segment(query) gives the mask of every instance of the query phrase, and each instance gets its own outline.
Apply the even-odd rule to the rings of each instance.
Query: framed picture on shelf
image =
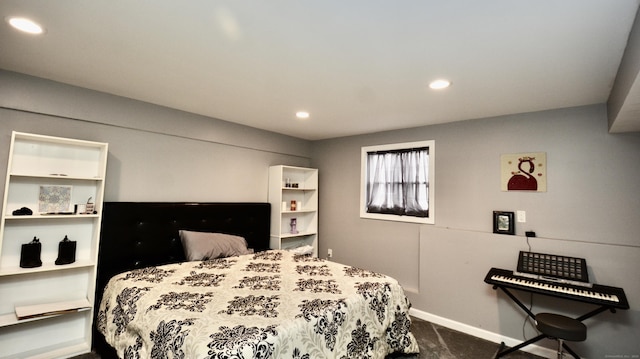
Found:
[[[55,213],[66,212],[70,211],[72,186],[65,186],[44,185],[40,186],[39,199],[39,213]]]
[[[515,233],[514,212],[494,211],[493,214],[493,233],[514,235]]]

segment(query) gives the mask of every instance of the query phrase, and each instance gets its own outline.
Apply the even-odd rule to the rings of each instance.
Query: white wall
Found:
[[[320,254],[324,256],[328,248],[333,249],[334,260],[391,274],[403,284],[415,309],[436,316],[446,318],[479,331],[486,330],[500,337],[522,338],[523,315],[503,295],[499,295],[482,281],[491,266],[515,269],[518,252],[527,248],[523,235],[526,230],[534,230],[540,238],[531,241],[532,250],[586,258],[592,280],[599,283],[625,288],[632,310],[603,314],[589,322],[590,332],[588,341],[575,346],[580,354],[590,358],[600,358],[616,354],[640,355],[640,285],[637,277],[640,272],[640,160],[640,133],[609,134],[604,104],[431,126],[314,142],[312,165],[320,172]],[[359,219],[360,147],[365,146],[419,140],[435,140],[436,154],[435,226]],[[544,193],[500,192],[500,154],[546,151],[548,191]],[[492,234],[492,210],[526,210],[527,223],[516,223],[516,236]],[[585,308],[565,305],[537,295],[534,300],[534,312],[551,308],[564,312]]]

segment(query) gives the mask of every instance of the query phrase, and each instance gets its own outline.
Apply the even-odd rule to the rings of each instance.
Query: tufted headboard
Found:
[[[166,202],[105,202],[103,206],[103,215],[98,265],[98,289],[102,289],[111,276],[128,270],[150,266],[184,261],[185,257],[178,233],[181,229],[197,231],[218,232],[242,236],[247,240],[249,248],[259,251],[269,249],[270,213],[270,205],[266,203],[188,203]]]
[[[183,261],[185,257],[178,233],[181,229],[197,231],[218,232],[243,236],[247,241],[248,247],[260,252],[269,248],[270,222],[270,203],[188,203],[166,202],[104,202],[103,207],[103,215],[97,274],[96,306],[98,305],[105,285],[112,276],[133,269]]]

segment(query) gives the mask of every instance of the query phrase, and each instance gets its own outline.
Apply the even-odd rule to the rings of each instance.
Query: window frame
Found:
[[[426,140],[424,141],[408,142],[391,144],[368,146],[361,147],[361,164],[360,197],[360,218],[424,224],[435,224],[435,140]],[[370,152],[397,150],[406,150],[414,148],[421,148],[426,146],[429,152],[428,179],[428,204],[429,213],[427,217],[417,217],[405,215],[370,213],[366,211],[367,195],[367,182],[368,164],[367,157]]]

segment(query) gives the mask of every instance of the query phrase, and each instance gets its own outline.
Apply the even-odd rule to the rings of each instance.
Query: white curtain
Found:
[[[429,149],[425,148],[371,152],[367,154],[367,212],[372,213],[403,215],[418,217],[428,217],[428,211],[429,207],[428,198],[429,185],[428,180],[429,158]]]

